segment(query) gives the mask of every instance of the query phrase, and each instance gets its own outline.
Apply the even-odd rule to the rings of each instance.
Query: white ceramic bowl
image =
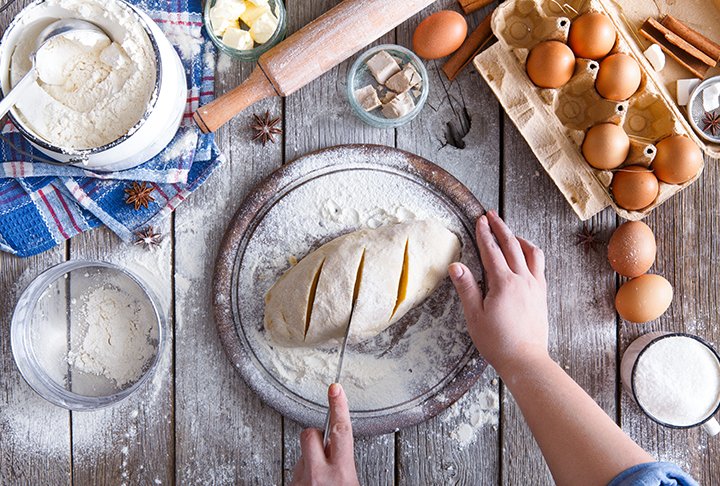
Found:
[[[156,84],[145,114],[127,133],[111,143],[93,149],[71,149],[56,146],[40,137],[19,117],[14,107],[8,115],[20,132],[39,150],[52,159],[96,170],[115,171],[134,167],[147,161],[164,149],[173,138],[183,118],[187,95],[187,86],[184,68],[175,50],[157,25],[143,12],[121,0],[114,0],[131,15],[137,18],[147,34],[154,48],[156,60]],[[49,6],[42,0],[36,0],[19,13],[4,33],[0,42],[0,85],[4,94],[10,91],[10,65],[13,51],[23,30],[34,29],[39,31],[51,22],[61,18],[73,18],[75,13],[55,5]],[[114,25],[100,25],[112,38]]]
[[[52,403],[71,410],[92,410],[112,405],[129,396],[141,387],[151,376],[163,351],[167,337],[164,316],[153,293],[145,283],[130,272],[113,264],[90,260],[70,260],[50,268],[34,279],[21,295],[14,312],[10,331],[13,356],[24,379],[38,394]]]

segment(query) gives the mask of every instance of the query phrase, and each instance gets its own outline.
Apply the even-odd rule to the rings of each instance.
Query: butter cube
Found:
[[[240,16],[246,9],[246,3],[242,0],[217,0],[213,7],[219,9],[226,11],[228,14],[227,18],[233,20],[237,20]]]
[[[266,12],[261,15],[253,22],[249,32],[253,39],[259,44],[263,44],[271,38],[277,28],[278,23],[278,19],[274,17],[271,13]]]
[[[370,111],[382,105],[380,100],[375,89],[370,85],[363,88],[356,90],[354,94],[356,98],[359,103],[366,111]]]
[[[252,37],[248,31],[233,27],[229,27],[222,38],[223,43],[229,47],[239,50],[248,50],[254,48],[254,42]]]
[[[244,12],[240,15],[240,19],[247,25],[251,27],[256,20],[262,15],[266,13],[272,14],[271,8],[267,3],[263,5],[259,6],[253,4],[249,2],[245,4],[246,8]]]
[[[703,100],[703,107],[706,112],[710,112],[720,107],[720,83],[716,84],[713,84],[702,90]]]
[[[654,70],[658,72],[664,68],[665,64],[665,56],[661,48],[658,44],[652,44],[648,49],[644,51],[644,54],[651,64]]]
[[[214,34],[219,37],[223,35],[229,27],[239,28],[238,16],[233,17],[231,13],[222,7],[214,7],[210,11],[210,19],[213,31]]]
[[[381,84],[385,84],[389,78],[401,70],[396,60],[385,51],[380,51],[366,62],[366,64],[377,81]]]
[[[386,118],[391,119],[398,118],[411,112],[415,106],[413,99],[409,92],[406,91],[395,96],[388,104],[383,106],[382,111],[383,114]]]
[[[388,79],[385,84],[387,88],[397,93],[405,92],[420,82],[421,78],[411,64],[407,64],[403,70],[395,74]]]
[[[694,78],[690,79],[678,79],[676,83],[677,100],[678,106],[686,106],[689,100],[689,96],[701,80],[698,78]]]
[[[247,2],[249,2],[258,7],[261,7],[265,5],[268,5],[268,0],[247,0]]]

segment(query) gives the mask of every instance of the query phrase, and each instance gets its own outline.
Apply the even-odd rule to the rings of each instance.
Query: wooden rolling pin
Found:
[[[257,67],[243,83],[226,94],[199,108],[194,115],[194,120],[204,133],[212,133],[240,112],[257,101],[272,96],[288,96],[335,66],[424,8],[435,0],[345,0],[277,45],[259,58]]]

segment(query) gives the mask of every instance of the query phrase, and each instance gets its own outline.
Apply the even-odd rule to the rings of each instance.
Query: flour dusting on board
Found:
[[[391,169],[374,167],[361,163],[353,165],[354,160],[343,160],[343,170],[333,170],[331,157],[337,163],[337,153],[315,154],[319,174],[295,178],[298,182],[271,204],[249,238],[241,259],[233,291],[234,308],[239,329],[255,357],[281,389],[322,406],[327,404],[327,387],[334,381],[339,359],[339,348],[322,350],[316,349],[279,347],[269,340],[263,325],[265,294],[291,265],[331,239],[353,231],[416,219],[436,219],[459,237],[463,248],[461,260],[477,272],[479,263],[472,237],[454,208],[424,182]],[[352,412],[374,411],[396,407],[408,409],[436,393],[452,378],[468,358],[473,348],[466,328],[460,300],[447,278],[428,299],[392,326],[371,340],[348,347],[341,378]],[[388,154],[389,158],[404,155]]]

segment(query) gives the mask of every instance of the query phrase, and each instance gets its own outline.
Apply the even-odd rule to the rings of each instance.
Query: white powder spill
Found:
[[[187,32],[186,27],[179,24],[171,23],[168,22],[163,24],[163,31],[170,42],[179,48],[181,56],[185,60],[190,60],[195,56],[201,55],[203,42],[201,37],[192,35]]]
[[[217,69],[220,73],[225,73],[231,69],[233,65],[233,61],[230,57],[223,53],[218,53]]]
[[[84,302],[79,318],[80,326],[73,328],[73,346],[68,355],[68,362],[80,371],[104,376],[109,379],[114,380],[118,387],[137,381],[145,370],[146,365],[156,352],[156,346],[150,341],[154,338],[157,342],[157,327],[151,309],[129,293],[111,285],[102,285],[79,297]]]
[[[634,380],[634,385],[637,398],[642,407],[652,416],[665,423],[680,426],[692,425],[704,420],[717,408],[720,401],[720,363],[714,353],[699,341],[689,337],[676,336],[658,340],[645,350],[638,359]]]
[[[465,447],[474,442],[483,428],[487,426],[497,426],[499,419],[499,397],[497,387],[497,380],[493,379],[489,386],[478,390],[471,395],[466,395],[461,401],[454,405],[453,409],[443,418],[443,422],[455,422],[461,420],[458,426],[450,433],[450,437],[456,440],[461,448]]]
[[[234,306],[240,333],[257,362],[269,375],[273,384],[284,392],[326,407],[327,388],[335,378],[340,348],[325,350],[277,347],[269,340],[263,327],[264,299],[269,289],[290,266],[291,256],[299,259],[329,240],[351,231],[414,219],[437,219],[459,236],[463,248],[461,260],[477,271],[479,264],[472,240],[454,209],[424,183],[404,174],[378,170],[350,159],[343,161],[343,170],[323,168],[337,162],[337,152],[314,155],[322,173],[298,179],[290,191],[279,195],[258,224],[244,249],[233,291]],[[348,347],[341,379],[352,411],[373,411],[387,408],[410,409],[424,399],[437,393],[468,360],[472,345],[466,330],[461,304],[450,280],[446,279],[433,295],[397,323],[371,340]],[[356,160],[368,162],[363,156]]]

